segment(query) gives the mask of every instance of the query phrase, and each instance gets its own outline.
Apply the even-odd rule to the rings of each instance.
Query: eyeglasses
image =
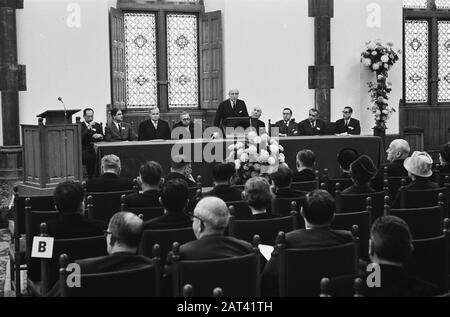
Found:
[[[342,111],[342,113],[346,114],[350,114],[352,112],[346,111]]]
[[[198,219],[199,221],[204,222],[202,221],[204,220],[199,217],[195,215],[193,214],[195,213],[190,212],[186,212],[186,213],[189,217],[192,222],[194,218]]]
[[[106,230],[104,230],[103,233],[105,238],[110,234],[111,234],[113,233]]]

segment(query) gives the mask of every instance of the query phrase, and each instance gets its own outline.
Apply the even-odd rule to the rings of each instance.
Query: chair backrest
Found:
[[[314,181],[297,182],[293,182],[291,183],[291,187],[292,189],[304,192],[310,192],[314,190],[319,188],[319,181],[317,180],[312,180]]]
[[[439,193],[444,193],[447,200],[449,196],[447,188],[442,187],[442,188],[427,189],[421,190],[401,190],[401,202],[400,204],[401,208],[417,208],[437,206],[438,204]]]
[[[409,177],[404,176],[402,177],[388,177],[387,180],[387,193],[391,199],[391,203],[392,203],[396,196],[398,191],[402,186],[407,185],[412,181]]]
[[[179,245],[175,244],[172,250],[172,261],[173,265],[172,276],[174,296],[177,297],[182,296],[184,285],[189,284],[195,289],[195,296],[209,296],[213,288],[220,287],[226,296],[235,297],[254,297],[259,296],[260,290],[259,284],[260,280],[260,260],[259,251],[255,250],[249,254],[241,256],[227,258],[206,260],[192,260],[186,261],[180,260],[179,249]]]
[[[186,284],[183,288],[183,297],[193,297],[195,293],[193,288],[192,285],[188,284]],[[212,297],[224,297],[223,290],[219,287],[217,287],[212,290]]]
[[[245,185],[232,185],[229,187],[237,189],[241,191],[243,191],[245,187]]]
[[[271,213],[274,214],[282,216],[287,216],[291,214],[292,208],[292,202],[296,202],[296,212],[300,213],[300,210],[304,204],[305,198],[306,197],[292,197],[288,198],[276,198],[272,200],[272,204]]]
[[[349,213],[335,214],[335,217],[331,225],[332,229],[340,230],[344,230],[351,231],[353,226],[357,225],[359,229],[359,250],[358,252],[360,257],[365,259],[368,258],[368,248],[370,236],[371,220],[371,216],[370,211],[360,211],[362,212]]]
[[[174,242],[177,242],[181,245],[190,241],[196,240],[192,227],[185,227],[187,228],[171,229],[153,229],[144,231],[141,243],[141,254],[147,257],[151,257],[153,248],[156,243],[160,246],[161,254],[161,258],[163,263],[166,261],[167,255],[171,249]]]
[[[343,194],[337,190],[335,195],[336,203],[336,213],[345,213],[352,212],[350,213],[358,212],[366,210],[366,206],[367,198],[370,197],[372,198],[372,209],[371,220],[374,221],[378,218],[382,216],[384,212],[384,202],[385,192],[383,191],[371,193],[359,194]]]
[[[113,215],[121,210],[121,195],[127,195],[134,192],[134,189],[129,191],[103,192],[86,192],[88,211],[88,215],[89,219],[93,219],[108,222]],[[92,208],[89,206],[92,205]]]
[[[33,211],[55,211],[55,205],[53,195],[43,196],[20,196],[17,186],[14,189],[14,210],[15,234],[26,234],[25,213],[26,201],[28,201],[28,204]]]
[[[338,182],[341,186],[341,190],[343,190],[353,185],[353,182],[351,178],[335,178],[333,179],[329,179],[328,181],[327,188],[328,192],[334,196],[335,194],[336,188],[336,184],[338,184]]]
[[[133,213],[137,215],[142,215],[143,217],[142,219],[145,221],[156,218],[163,215],[164,213],[164,207],[148,207],[144,208],[126,208],[122,211],[125,211]]]
[[[67,257],[64,253],[61,257],[62,265],[59,276],[61,297],[156,297],[160,295],[160,272],[159,265],[154,261],[154,265],[148,265],[132,269],[105,273],[85,274],[81,272],[80,279],[80,283],[81,287],[73,287],[69,288],[66,282],[70,273],[67,269],[67,260],[63,257]]]
[[[236,219],[247,219],[251,218],[252,214],[247,202],[248,201],[228,201],[230,202],[225,202],[227,206],[228,207],[233,206],[235,214],[234,215]]]
[[[228,228],[229,235],[239,239],[247,241],[251,243],[253,240],[254,235],[259,235],[261,239],[261,244],[274,245],[277,236],[280,231],[287,232],[294,231],[297,227],[297,214],[291,214],[293,215],[282,217],[269,219],[247,220],[238,220],[231,216]]]
[[[320,295],[320,282],[323,277],[331,278],[336,276],[345,275],[356,274],[358,260],[357,243],[353,242],[333,247],[309,249],[302,249],[286,248],[284,243],[285,239],[284,233],[281,233],[277,239],[279,243],[275,247],[277,256],[279,275],[279,293],[281,297],[296,297],[300,296],[311,297],[316,297]]]

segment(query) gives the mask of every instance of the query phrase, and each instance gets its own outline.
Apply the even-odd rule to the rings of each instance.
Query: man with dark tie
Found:
[[[221,128],[224,124],[226,119],[232,117],[243,117],[248,118],[249,116],[245,102],[242,100],[238,99],[239,95],[238,89],[231,89],[229,92],[229,99],[224,101],[219,105],[214,121],[214,126]]]
[[[97,123],[93,120],[94,116],[94,111],[90,108],[86,108],[83,112],[84,121],[81,125],[82,131],[82,157],[83,165],[85,165],[88,178],[89,180],[93,177],[95,166],[96,155],[93,147],[93,143],[97,142],[102,141],[104,137],[103,133],[103,129],[101,124]]]
[[[177,139],[182,139],[186,137],[184,136],[189,136],[188,138],[194,139],[195,138],[194,134],[194,130],[195,124],[191,120],[189,113],[185,111],[183,111],[180,115],[180,122],[179,122],[173,126],[172,133],[172,138]],[[199,138],[203,137],[200,134]],[[201,128],[200,131],[201,133]]]
[[[142,122],[139,127],[139,141],[160,139],[169,140],[171,139],[171,132],[169,126],[167,122],[160,119],[160,111],[158,107],[154,107],[150,109],[150,119]]]
[[[343,134],[356,135],[360,135],[361,131],[360,124],[359,120],[352,118],[351,117],[353,113],[353,109],[348,106],[344,108],[343,113],[343,119],[336,121],[335,130],[335,134]]]
[[[137,139],[137,137],[132,128],[130,124],[123,122],[123,113],[121,109],[115,108],[111,110],[112,122],[106,126],[105,131],[105,141],[111,142],[118,141],[133,141]]]
[[[299,135],[311,136],[314,135],[326,135],[327,133],[326,124],[323,120],[319,119],[319,111],[316,109],[310,109],[308,119],[306,119],[302,121],[298,124]]]
[[[291,119],[292,117],[292,110],[289,108],[284,108],[283,111],[283,120],[276,122],[275,126],[278,127],[279,131],[279,136],[299,136],[298,125],[295,121],[295,119]]]

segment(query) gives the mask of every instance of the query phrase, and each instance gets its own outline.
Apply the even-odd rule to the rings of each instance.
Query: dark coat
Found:
[[[335,129],[334,133],[336,134],[347,133],[353,135],[359,135],[361,134],[360,121],[356,119],[352,118],[350,118],[349,124],[347,127],[345,124],[345,120],[343,119],[337,120],[335,125]]]
[[[95,169],[96,154],[94,150],[93,143],[101,141],[105,138],[96,140],[91,137],[95,134],[99,134],[104,135],[102,125],[97,123],[91,128],[93,129],[88,129],[85,122],[81,123],[82,147],[82,161],[86,168],[89,180],[94,175]]]
[[[370,184],[356,185],[355,184],[351,186],[342,191],[342,194],[360,194],[373,193],[376,191],[371,187],[368,185]]]
[[[405,169],[403,165],[404,163],[404,159],[400,159],[402,160],[398,160],[381,165],[379,169],[374,177],[371,182],[372,186],[375,190],[380,191],[383,189],[383,181],[384,167],[387,166],[388,168],[388,177],[408,177],[408,173],[406,169]]]
[[[162,120],[158,120],[157,128],[156,131],[153,124],[150,119],[140,123],[139,127],[138,138],[139,141],[150,140],[160,139],[169,140],[171,139],[171,131],[167,122]]]
[[[131,141],[137,140],[137,137],[132,127],[129,123],[123,122],[121,123],[122,129],[122,131],[118,131],[118,128],[114,122],[112,122],[106,126],[105,131],[105,141],[110,142]]]
[[[160,207],[161,205],[159,202],[159,198],[161,194],[162,193],[158,190],[151,190],[141,193],[133,193],[126,196],[124,201],[127,207],[132,208],[139,208],[156,207]]]
[[[299,135],[309,136],[318,135],[326,135],[327,133],[327,128],[326,124],[323,120],[319,119],[316,119],[316,125],[314,129],[313,129],[309,120],[305,119],[298,124]]]
[[[437,183],[430,181],[430,178],[417,178],[417,179],[413,181],[409,184],[404,187],[399,189],[396,196],[393,205],[392,203],[392,208],[400,208],[402,192],[408,190],[419,190],[432,189],[439,188],[439,185]]]
[[[192,222],[189,217],[189,216],[182,212],[166,212],[165,214],[159,217],[150,220],[144,223],[144,230],[155,229],[174,229],[192,227]]]
[[[50,220],[46,222],[47,226],[47,232],[49,236],[58,239],[69,239],[87,237],[102,236],[105,226],[101,223],[93,221],[86,219],[79,213],[72,213],[68,214],[60,213],[58,219]]]
[[[308,169],[304,169],[300,172],[295,172],[292,178],[292,182],[304,182],[311,181],[315,180],[315,174],[312,170]]]
[[[133,182],[129,179],[120,177],[113,173],[104,173],[103,175],[97,178],[93,179],[87,181],[86,186],[87,192],[105,192],[124,191],[133,189]]]
[[[171,172],[164,177],[164,181],[166,182],[173,179],[181,179],[185,181],[188,185],[189,188],[197,187],[197,183],[194,182],[183,175],[179,173],[175,172]]]
[[[143,256],[124,252],[119,252],[106,256],[105,256],[80,260],[76,262],[80,265],[81,273],[84,274],[105,273],[117,271],[127,270],[141,268],[150,265],[152,265],[152,261],[150,259]]]
[[[304,197],[304,193],[296,191],[290,188],[278,188],[275,192],[275,199],[278,198],[291,198]]]
[[[236,105],[234,111],[230,99],[228,99],[222,102],[221,102],[216,112],[215,118],[214,121],[214,126],[218,127],[222,127],[223,123],[224,125],[224,120],[231,117],[249,117],[249,116],[246,105],[244,101],[239,99],[236,101]]]
[[[341,245],[354,241],[351,233],[347,231],[323,229],[301,229],[290,232],[286,234],[286,248],[323,248]],[[278,283],[278,266],[276,257],[272,256],[265,266],[261,279],[261,288],[263,296],[278,296],[278,292],[279,288]]]
[[[288,124],[283,120],[276,122],[275,126],[279,128],[279,134],[284,134],[288,136],[299,136],[298,125],[293,118],[288,122]]]
[[[204,192],[203,196],[214,196],[219,198],[226,202],[233,201],[240,201],[243,199],[242,196],[242,191],[232,187],[229,185],[218,185],[208,192]]]
[[[189,131],[189,138],[193,139],[194,137],[194,130],[195,126],[193,122],[190,122],[188,129]],[[173,125],[172,132],[176,129],[185,127],[181,121]],[[180,134],[178,137],[178,139],[183,139],[183,135]]]

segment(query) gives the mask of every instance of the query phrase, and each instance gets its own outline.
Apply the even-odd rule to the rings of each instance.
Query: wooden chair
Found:
[[[403,186],[408,185],[411,181],[412,180],[408,177],[387,177],[385,181],[384,182],[383,189],[390,198],[391,199],[390,203],[392,203],[396,196],[399,189]]]
[[[140,253],[147,257],[151,257],[153,251],[154,245],[159,244],[162,262],[164,264],[167,258],[167,255],[171,249],[174,242],[177,242],[181,245],[190,241],[196,240],[192,227],[185,227],[187,228],[173,229],[157,229],[145,230],[142,237]]]
[[[101,192],[86,192],[88,211],[88,218],[91,219],[99,220],[104,222],[108,222],[113,215],[121,210],[121,199],[122,195],[127,195],[134,192],[133,189],[129,191]],[[89,210],[89,205],[91,207]]]
[[[443,293],[447,292],[448,288],[450,247],[450,219],[444,219],[444,234],[440,236],[426,239],[413,240],[414,251],[411,257],[405,266],[406,271],[411,275],[431,283],[437,286],[442,294]]]
[[[245,185],[231,185],[230,187],[237,189],[241,191],[245,191],[244,190]]]
[[[414,190],[401,190],[400,198],[401,198],[400,206],[402,209],[407,208],[413,208],[432,207],[438,205],[438,198],[440,193],[443,193],[447,199],[448,195],[447,194],[448,191],[447,188],[434,188],[436,189]]]
[[[247,255],[227,258],[206,260],[195,260],[185,261],[180,258],[179,247],[179,243],[174,243],[172,250],[172,263],[173,268],[172,272],[173,290],[175,298],[183,295],[183,286],[190,283],[195,291],[195,296],[208,296],[215,287],[220,287],[226,296],[237,297],[257,297],[260,293],[260,256],[258,247],[259,241],[259,237],[255,236],[253,240],[253,252]]]
[[[229,207],[233,205],[235,214],[234,215],[236,219],[247,219],[251,218],[252,214],[247,202],[248,201],[228,201],[230,202],[225,202],[228,208],[231,208]]]
[[[194,291],[192,285],[188,284],[186,284],[183,288],[183,297],[194,297]],[[217,287],[213,289],[212,293],[212,297],[224,297],[223,290],[219,287]]]
[[[359,255],[361,258],[368,259],[368,250],[370,235],[372,207],[372,198],[368,197],[367,202],[366,210],[361,212],[336,214],[330,228],[337,230],[344,230],[351,231],[354,225],[357,225],[359,229]]]
[[[340,190],[344,190],[352,186],[354,184],[353,183],[352,179],[348,178],[335,178],[333,179],[329,179],[327,183],[327,191],[333,195],[334,196],[335,196],[336,188],[336,184],[340,183]]]
[[[440,205],[431,207],[400,209],[390,209],[388,205],[385,208],[385,215],[389,215],[398,217],[404,220],[408,225],[412,235],[413,239],[417,240],[420,239],[426,239],[442,235],[444,214],[444,196],[441,192],[438,197]]]
[[[282,216],[286,216],[290,215],[293,209],[292,202],[295,202],[295,210],[299,213],[303,205],[304,205],[305,197],[292,197],[290,198],[276,198],[272,200],[272,204],[271,213],[274,214]]]
[[[278,262],[279,286],[279,293],[281,297],[316,297],[320,295],[319,283],[324,275],[328,278],[342,275],[356,274],[358,267],[358,240],[356,236],[353,242],[338,246],[323,248],[313,248],[304,249],[286,248],[286,240],[284,232],[280,232],[277,238],[277,243],[273,254]],[[353,232],[357,233],[358,229],[356,225]]]
[[[261,244],[273,245],[277,236],[280,231],[289,232],[295,230],[297,227],[297,220],[298,222],[297,214],[293,211],[290,216],[281,217],[269,219],[247,220],[240,220],[236,219],[232,216],[229,223],[228,230],[228,234],[236,238],[250,242],[252,242],[254,235],[258,235],[261,239]],[[233,211],[230,207],[230,214],[233,215]]]
[[[298,191],[305,192],[305,193],[310,192],[319,188],[319,181],[317,178],[316,180],[304,182],[295,182],[291,183],[291,188]]]
[[[127,206],[125,202],[126,195],[122,195],[121,198],[121,211],[125,211],[133,213],[137,215],[142,215],[144,221],[147,221],[151,219],[156,218],[163,215],[164,213],[164,207],[160,206],[148,207],[134,207],[132,208]]]
[[[337,184],[337,188],[335,193],[336,207],[336,213],[349,213],[358,212],[366,210],[367,199],[368,197],[372,198],[372,209],[371,220],[374,221],[383,215],[384,207],[384,201],[385,193],[384,191],[371,193],[359,194],[342,194],[341,191],[340,184]]]
[[[71,272],[66,268],[69,262],[67,254],[61,254],[60,259],[59,282],[61,296],[64,297],[160,297],[160,279],[161,275],[160,264],[160,259],[158,255],[158,247],[156,244],[154,252],[153,264],[133,269],[103,273],[83,274],[81,271],[80,280],[81,287],[68,287],[66,281]]]

